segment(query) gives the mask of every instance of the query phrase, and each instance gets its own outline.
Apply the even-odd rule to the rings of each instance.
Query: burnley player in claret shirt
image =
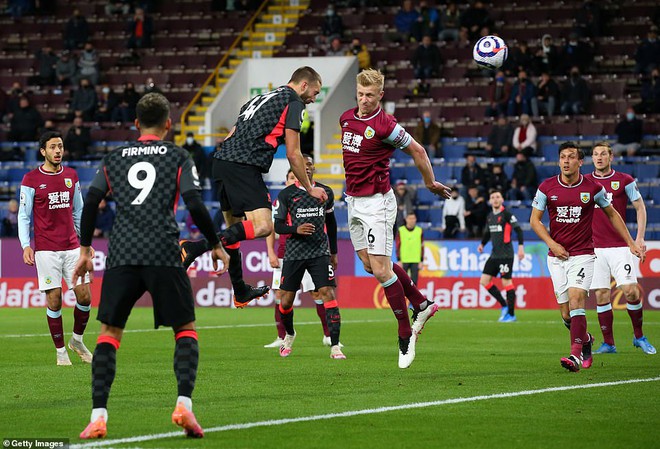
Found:
[[[595,290],[599,323],[604,340],[603,344],[593,353],[617,353],[613,335],[613,315],[610,300],[610,281],[613,276],[617,286],[622,292],[627,302],[627,310],[633,326],[633,346],[641,348],[645,354],[655,354],[656,350],[647,339],[642,330],[643,316],[643,308],[637,284],[633,258],[625,242],[613,228],[602,212],[596,208],[592,227],[596,258],[594,273],[591,290]],[[613,151],[608,142],[600,142],[595,145],[592,151],[592,157],[594,164],[594,172],[585,176],[604,187],[608,197],[621,217],[625,218],[628,199],[636,210],[637,226],[637,235],[636,242],[641,249],[645,250],[644,237],[647,217],[644,202],[634,179],[628,174],[612,169]]]
[[[584,177],[580,172],[584,159],[584,152],[574,142],[566,142],[559,146],[559,165],[561,173],[545,180],[539,187],[534,199],[530,222],[533,230],[549,247],[548,264],[558,304],[565,324],[570,329],[571,345],[570,355],[561,359],[561,365],[569,371],[576,372],[582,368],[589,368],[593,361],[591,351],[593,337],[587,331],[585,307],[594,272],[595,257],[592,236],[592,224],[595,206],[598,205],[624,240],[632,253],[643,259],[644,253],[631,237],[622,218],[612,206],[603,187]],[[540,220],[546,208],[548,209],[550,224],[550,233]]]
[[[435,180],[433,170],[426,152],[391,115],[385,113],[379,103],[383,96],[384,76],[378,71],[369,69],[357,74],[357,94],[358,106],[344,112],[340,118],[342,151],[346,180],[346,201],[348,208],[348,221],[351,241],[366,270],[374,275],[384,289],[385,295],[398,321],[399,345],[399,368],[408,368],[415,358],[415,347],[417,338],[427,320],[436,312],[438,307],[423,296],[402,267],[391,263],[394,237],[393,232],[397,210],[396,198],[392,190],[389,174],[389,162],[395,150],[399,149],[411,155],[427,188],[442,198],[450,198],[450,189]],[[406,296],[414,308],[412,327],[407,313]]]

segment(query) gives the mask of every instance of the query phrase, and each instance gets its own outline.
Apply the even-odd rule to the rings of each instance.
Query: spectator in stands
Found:
[[[28,15],[33,14],[34,2],[29,0],[9,0],[8,5],[8,11],[9,13],[15,21],[19,21],[23,15]]]
[[[125,16],[129,14],[131,6],[131,0],[117,0],[115,1],[110,1],[105,7],[105,13],[110,16]]]
[[[346,52],[346,56],[355,56],[357,57],[360,70],[365,70],[371,68],[371,56],[366,46],[367,45],[362,44],[359,38],[355,37],[352,40],[350,47]]]
[[[615,133],[617,134],[617,142],[612,146],[612,150],[618,155],[623,154],[629,156],[634,156],[641,146],[643,135],[643,123],[641,119],[637,118],[633,107],[628,107],[626,113],[626,117],[618,123],[615,129]]]
[[[655,68],[660,67],[660,41],[658,40],[657,33],[658,29],[656,26],[652,26],[647,33],[647,38],[640,43],[636,51],[635,58],[636,62],[635,69],[635,73],[640,74],[649,74]]]
[[[152,77],[148,77],[145,82],[144,88],[142,93],[142,97],[143,96],[149,93],[157,93],[164,94],[162,90],[157,86],[156,85],[153,78]]]
[[[60,88],[74,84],[76,79],[77,71],[77,62],[73,59],[69,50],[63,50],[55,66],[55,71],[56,81]]]
[[[98,99],[95,118],[94,120],[100,122],[108,122],[112,120],[113,111],[119,104],[119,97],[108,84],[103,84],[100,89],[100,95],[97,95]]]
[[[486,200],[483,195],[476,186],[468,186],[468,195],[465,207],[465,226],[467,230],[469,238],[482,238],[484,227],[486,223],[486,219],[490,211]]]
[[[79,116],[73,119],[72,125],[69,129],[64,139],[64,147],[68,155],[69,160],[82,160],[88,157],[91,145],[92,145],[91,132],[89,127],[83,125],[83,118]]]
[[[344,26],[342,18],[337,13],[333,5],[331,3],[327,8],[321,26],[321,34],[315,37],[315,41],[318,47],[323,48],[328,48],[335,38],[342,39],[344,32]]]
[[[415,78],[424,81],[429,78],[435,78],[439,76],[442,62],[440,51],[437,45],[433,43],[429,35],[425,35],[422,39],[421,43],[417,48],[413,56],[412,61]]]
[[[638,112],[643,113],[660,113],[660,68],[654,68],[650,77],[643,80],[641,90],[641,97],[642,101],[638,106]]]
[[[505,77],[504,72],[500,70],[497,72],[495,77],[489,87],[489,105],[486,109],[485,114],[488,117],[497,117],[501,115],[506,115],[509,101],[511,94],[511,85]]]
[[[85,121],[93,121],[98,100],[94,87],[86,77],[79,80],[79,88],[74,92],[71,103],[69,116],[71,120],[75,117],[81,117]]]
[[[559,98],[559,88],[556,82],[551,77],[548,71],[543,71],[537,86],[537,94],[538,112],[551,117],[554,115]]]
[[[59,130],[54,121],[50,119],[46,119],[44,123],[42,128],[39,130],[38,135],[41,135],[46,132],[51,131],[59,132]]]
[[[507,200],[524,200],[528,201],[532,199],[538,185],[536,169],[534,165],[529,159],[525,152],[518,152],[516,155],[516,163],[515,163],[509,191],[507,194]]]
[[[431,113],[428,109],[423,112],[420,120],[414,131],[414,139],[424,147],[429,157],[430,158],[441,157],[440,145],[441,133],[441,129],[437,124],[433,122]]]
[[[586,81],[581,77],[579,68],[575,65],[571,70],[570,77],[565,83],[561,95],[562,102],[561,109],[561,113],[565,115],[577,115],[585,113],[588,107],[590,96],[589,88]]]
[[[514,130],[512,141],[512,146],[515,153],[524,152],[528,157],[533,155],[536,153],[537,145],[537,131],[528,114],[522,114],[520,117],[520,124]]]
[[[185,143],[182,147],[187,150],[192,158],[198,173],[200,180],[206,179],[210,177],[210,164],[206,153],[201,144],[196,141],[192,132],[188,132],[186,135],[186,139]]]
[[[18,215],[19,205],[17,199],[11,199],[8,203],[8,208],[2,219],[0,233],[0,237],[18,237]]]
[[[80,54],[78,61],[78,79],[86,78],[91,82],[92,87],[97,85],[100,77],[99,70],[99,66],[100,62],[98,53],[91,42],[87,42],[84,46],[84,50]]]
[[[512,48],[503,68],[506,76],[515,76],[522,71],[528,71],[532,69],[534,64],[534,57],[526,42],[522,41],[516,46]]]
[[[538,103],[536,90],[536,86],[528,79],[527,74],[523,69],[518,74],[518,78],[512,88],[507,110],[509,116],[516,116],[522,114],[531,114],[538,117]]]
[[[327,56],[344,56],[346,52],[340,39],[339,38],[335,38],[331,41],[330,45],[325,54]]]
[[[593,58],[593,52],[591,46],[579,40],[578,35],[574,32],[569,35],[569,40],[562,52],[560,58],[561,63],[560,72],[565,73],[572,69],[576,65],[580,72],[586,72],[591,65]]]
[[[415,213],[416,191],[413,187],[409,186],[407,180],[403,179],[400,179],[396,182],[394,191],[397,203],[397,216],[394,231],[405,224],[405,217],[410,213]]]
[[[152,18],[146,14],[144,9],[140,7],[136,7],[133,18],[129,22],[127,27],[128,39],[127,48],[133,49],[152,48],[153,21]]]
[[[500,115],[497,121],[493,126],[487,140],[487,143],[485,148],[489,157],[497,157],[506,156],[509,152],[511,148],[513,129],[504,115]]]
[[[465,219],[465,200],[459,193],[457,188],[453,186],[451,193],[451,198],[444,201],[442,217],[443,217],[442,227],[443,235],[444,239],[453,239],[458,238],[458,231],[463,232],[466,226]]]
[[[36,52],[35,57],[37,69],[37,75],[30,77],[30,84],[41,86],[52,86],[55,82],[55,68],[58,58],[53,51],[52,47],[46,46]]]
[[[605,23],[604,14],[599,4],[591,0],[586,0],[578,11],[576,17],[576,31],[580,37],[596,38],[601,37]]]
[[[488,175],[488,180],[487,184],[488,188],[488,192],[491,192],[493,189],[502,192],[503,195],[505,195],[509,188],[509,180],[501,164],[490,164],[490,171]]]
[[[396,234],[396,248],[397,264],[405,270],[410,276],[413,283],[417,284],[420,269],[422,269],[424,260],[424,244],[423,231],[421,227],[417,225],[417,218],[414,212],[409,212],[405,218],[405,225],[398,228]]]
[[[109,235],[113,225],[115,217],[115,212],[104,197],[98,205],[98,210],[95,223],[94,237],[102,237],[107,238]]]
[[[8,135],[9,141],[26,142],[33,142],[37,139],[38,130],[43,126],[43,119],[40,113],[31,103],[28,97],[24,95],[20,97],[18,109],[13,112],[10,122],[10,129]]]
[[[414,34],[423,36],[427,35],[431,37],[432,41],[436,41],[438,37],[438,29],[439,17],[438,10],[433,6],[428,4],[427,0],[421,0],[419,4],[419,15],[417,22],[414,26],[415,30]]]
[[[395,14],[394,22],[397,32],[390,36],[388,39],[400,42],[415,42],[421,40],[421,35],[419,27],[416,26],[420,15],[418,10],[414,8],[412,0],[403,0],[401,9]]]
[[[533,64],[535,73],[537,74],[545,72],[552,74],[556,74],[559,67],[559,53],[557,47],[553,44],[553,40],[551,34],[544,34],[541,40],[541,46],[536,52]]]
[[[82,48],[84,44],[88,41],[89,35],[89,27],[85,17],[81,13],[79,9],[74,9],[72,17],[67,21],[63,36],[64,44],[64,48],[70,50]]]
[[[124,90],[120,98],[120,104],[112,111],[111,119],[113,122],[124,123],[132,123],[135,119],[135,109],[140,98],[140,94],[136,91],[133,83],[127,82],[124,86]]]
[[[472,6],[468,7],[461,16],[461,26],[466,30],[470,41],[474,41],[482,36],[482,32],[484,28],[492,29],[493,21],[489,18],[489,13],[482,1],[475,1]]]
[[[9,114],[8,118],[11,118],[11,114],[12,114],[20,108],[20,98],[26,94],[23,93],[23,89],[21,83],[17,81],[14,81],[11,88],[8,93],[8,97],[6,101],[6,114]]]
[[[461,14],[455,2],[451,1],[446,6],[439,15],[439,32],[438,39],[441,41],[445,41],[449,40],[458,43],[460,35],[459,33],[461,20]]]
[[[475,155],[471,154],[466,154],[466,165],[462,168],[461,175],[461,183],[462,183],[464,192],[461,193],[465,196],[465,189],[470,186],[476,186],[481,191],[485,191],[486,179],[484,170],[477,164]]]
[[[8,94],[5,90],[4,88],[0,87],[0,123],[5,123],[5,116],[8,112],[9,108],[9,100],[10,98]]]

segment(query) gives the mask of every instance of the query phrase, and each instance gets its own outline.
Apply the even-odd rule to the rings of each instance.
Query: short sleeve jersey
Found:
[[[283,86],[253,98],[241,108],[234,133],[222,143],[221,148],[214,153],[214,157],[220,160],[243,164],[256,166],[264,173],[269,171],[278,146],[284,143],[285,129],[300,131],[305,106],[302,100],[290,86]]]
[[[187,151],[169,142],[157,140],[157,136],[142,136],[139,141],[117,148],[105,156],[90,187],[96,188],[104,193],[111,192],[116,203],[116,217],[109,237],[109,251],[106,268],[129,265],[152,266],[181,266],[180,252],[178,242],[179,230],[175,217],[176,209],[180,195],[194,189],[201,190],[194,164]]]
[[[379,193],[384,194],[391,189],[389,170],[390,170],[390,159],[395,149],[405,148],[412,142],[412,138],[393,116],[387,114],[380,108],[370,116],[362,118],[358,117],[358,108],[352,109],[343,113],[340,118],[341,138],[346,184],[346,194],[352,196],[369,196]]]
[[[606,207],[611,204],[607,198],[605,190],[602,186],[580,175],[579,179],[574,185],[567,185],[561,182],[559,175],[546,179],[539,187],[533,201],[533,207],[544,212],[547,206],[550,219],[550,234],[553,240],[562,245],[568,252],[570,256],[593,254],[592,227],[595,206]],[[555,257],[550,250],[549,256]]]
[[[513,258],[514,254],[512,242],[512,231],[520,227],[516,217],[509,211],[502,207],[497,214],[491,212],[487,218],[487,224],[490,235],[490,239],[492,243],[492,247],[491,258]]]
[[[287,187],[278,194],[278,204],[274,216],[276,220],[287,221],[288,225],[297,227],[305,223],[310,223],[314,225],[316,231],[311,235],[305,236],[294,234],[288,237],[286,241],[286,250],[284,256],[284,260],[302,260],[315,258],[330,254],[327,234],[325,227],[325,221],[326,213],[334,212],[334,193],[329,187],[320,183],[315,183],[315,187],[321,187],[326,191],[328,199],[322,203],[307,193],[305,189],[298,185],[294,184]]]
[[[27,206],[27,202],[32,198],[32,211],[34,226],[34,251],[62,251],[74,249],[80,246],[73,217],[73,208],[76,195],[81,195],[78,177],[74,169],[62,166],[60,171],[56,173],[50,173],[45,171],[40,167],[29,172],[24,177],[21,184],[21,207]]]
[[[611,201],[613,206],[625,221],[626,217],[626,210],[628,199],[632,202],[641,198],[636,182],[630,175],[612,170],[611,174],[604,176],[599,176],[594,173],[585,175],[585,177],[601,185],[605,188],[607,197]],[[626,247],[628,246],[624,240],[614,228],[610,221],[603,211],[596,207],[594,218],[592,226],[594,245],[597,248]]]

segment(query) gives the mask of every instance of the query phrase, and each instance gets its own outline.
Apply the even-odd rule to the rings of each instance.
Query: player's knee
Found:
[[[610,303],[610,290],[608,289],[595,289],[595,294],[597,305],[605,305]]]
[[[330,287],[322,287],[319,292],[322,299],[324,303],[327,302],[332,301],[336,299],[336,297],[334,288]]]
[[[255,234],[255,238],[265,237],[269,235],[273,232],[273,224],[271,220],[265,221],[260,221],[254,223]]]
[[[77,303],[83,306],[88,306],[91,302],[91,294],[89,289],[87,285],[83,285],[75,290],[75,294]]]
[[[637,284],[629,284],[627,285],[620,286],[623,294],[628,302],[635,301],[637,301],[639,295],[638,294]]]

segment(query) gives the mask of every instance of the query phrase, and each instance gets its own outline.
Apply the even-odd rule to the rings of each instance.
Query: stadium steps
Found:
[[[342,158],[342,148],[340,143],[327,144],[321,155],[322,162],[316,162],[317,172],[314,177],[320,182],[329,186],[333,189],[336,198],[340,198],[343,194],[345,179]],[[341,135],[338,133],[333,135],[334,142],[340,142]]]

